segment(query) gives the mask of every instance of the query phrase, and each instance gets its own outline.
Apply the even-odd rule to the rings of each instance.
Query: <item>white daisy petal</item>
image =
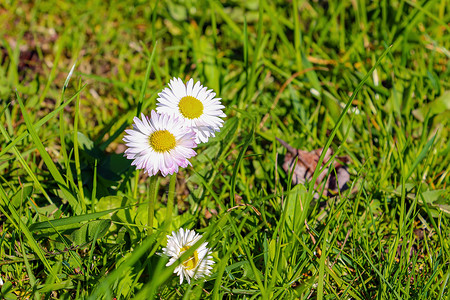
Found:
[[[191,78],[188,82],[186,86],[186,95],[193,96],[192,91],[194,83],[193,84],[193,79]]]
[[[221,98],[215,98],[216,94],[212,89],[208,89],[199,82],[194,83],[193,79],[190,79],[185,85],[180,78],[174,78],[169,81],[168,88],[163,89],[158,95],[157,101],[158,101],[156,109],[158,113],[164,113],[173,115],[179,118],[183,122],[184,126],[191,128],[196,135],[195,140],[197,144],[201,142],[207,142],[209,138],[214,136],[214,131],[219,131],[223,124],[222,118],[227,116],[223,112],[224,106],[220,103]],[[202,128],[197,128],[202,125]]]
[[[197,82],[196,83],[193,88],[191,96],[195,97],[196,99],[198,96],[198,94],[202,87],[199,81]]]
[[[205,242],[198,247],[191,256],[183,261],[175,268],[174,273],[180,277],[180,283],[181,285],[185,277],[189,284],[192,278],[196,279],[204,277],[211,274],[212,265],[214,264],[211,254],[211,250],[205,246],[209,244]],[[177,232],[172,232],[172,235],[167,235],[167,246],[161,250],[162,252],[169,257],[169,261],[165,266],[170,266],[180,258],[182,254],[195,244],[195,243],[203,237],[192,230],[180,228]]]
[[[179,167],[186,167],[189,163],[188,159],[196,155],[193,149],[196,145],[195,141],[195,133],[190,129],[184,126],[182,119],[181,121],[173,115],[161,114],[151,111],[151,118],[149,119],[142,114],[140,119],[136,117],[134,120],[133,129],[127,129],[123,140],[128,148],[124,153],[127,158],[133,160],[132,164],[138,169],[142,169],[151,176],[156,175],[159,171],[164,176],[178,172]]]

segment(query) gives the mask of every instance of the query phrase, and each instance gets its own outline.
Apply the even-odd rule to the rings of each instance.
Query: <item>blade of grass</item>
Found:
[[[231,207],[234,207],[235,195],[236,179],[239,168],[244,155],[248,147],[252,141],[255,133],[255,125],[253,121],[252,124],[250,132],[247,137],[243,146],[240,151],[237,159],[236,160],[235,165],[233,169],[233,173],[231,179],[231,184],[230,182],[231,187],[230,194],[230,203]]]
[[[98,219],[103,216],[117,211],[123,209],[129,209],[135,207],[135,205],[126,206],[110,209],[104,211],[86,214],[73,216],[65,218],[58,219],[45,221],[41,222],[37,222],[30,225],[29,230],[32,231],[47,229],[54,227],[54,228],[64,226],[75,224],[79,224],[79,223],[91,220]]]
[[[148,249],[150,249],[154,243],[158,235],[152,235],[147,238],[134,250],[132,255],[112,272],[102,279],[91,294],[88,299],[95,300],[100,299],[108,291],[109,293],[109,286],[115,282],[119,277],[123,276],[123,272],[134,265],[140,258],[148,253]],[[192,252],[195,250],[194,248]]]
[[[151,53],[150,57],[148,57],[148,62],[146,71],[143,83],[142,84],[138,100],[136,115],[138,117],[140,117],[141,112],[146,90],[148,83],[149,78],[153,63],[154,58],[156,51],[157,42],[155,41],[153,45],[153,49]]]
[[[405,178],[406,182],[409,179],[414,171],[420,163],[427,155],[430,149],[433,145],[435,141],[437,134],[437,132],[430,141],[428,141],[412,165],[412,166]]]
[[[80,100],[80,94],[77,95],[75,107],[74,126],[73,142],[74,144],[74,156],[75,164],[77,179],[78,186],[78,190],[80,197],[79,201],[84,204],[84,197],[83,184],[81,174],[80,161],[78,143],[78,124],[79,120]],[[79,80],[79,88],[81,85],[81,77]],[[84,211],[86,211],[86,207],[84,207]],[[72,70],[73,72],[73,67]]]
[[[43,187],[38,179],[25,160],[17,148],[18,147],[12,146],[12,150],[14,154],[17,158],[27,173],[31,178],[34,183],[42,193],[47,201],[51,204],[55,204],[53,202]],[[0,125],[0,130],[5,138],[6,142],[10,142],[10,138],[8,134],[5,129],[1,126]],[[14,143],[10,143],[9,145],[13,144]]]
[[[37,300],[41,299],[40,293],[36,290],[36,279],[34,275],[28,259],[27,254],[25,250],[25,246],[23,242],[21,240],[21,247],[22,255],[24,260],[25,266],[30,282],[30,284],[34,292],[34,298]]]
[[[35,130],[33,126],[30,118],[28,114],[18,93],[15,94],[19,103],[20,108],[28,130],[40,154],[51,174],[60,188],[63,194],[68,201],[75,213],[81,213],[81,207],[76,199],[71,193],[69,189],[66,185],[64,180],[62,176],[58,170],[55,164],[46,150]]]
[[[322,300],[324,295],[323,292],[325,277],[325,264],[327,255],[328,231],[328,227],[325,227],[324,232],[325,234],[323,239],[321,256],[319,262],[319,274],[317,292],[317,298],[318,300]]]
[[[27,240],[31,248],[36,254],[42,262],[49,273],[60,283],[60,280],[48,261],[45,256],[39,245],[27,227],[23,222],[20,215],[18,214],[16,210],[11,204],[8,198],[6,193],[0,184],[0,199],[2,200],[1,207],[2,212],[9,217],[8,218],[14,226],[18,231],[23,233]],[[7,207],[12,216],[10,216],[6,211],[3,207]]]
[[[345,116],[357,94],[361,90],[365,83],[370,77],[372,73],[380,64],[383,59],[389,52],[392,46],[390,46],[381,54],[374,65],[364,77],[353,92],[351,96],[347,102],[338,119],[332,131],[329,136],[325,145],[322,149],[327,149],[330,147],[334,137],[339,129],[343,121]],[[322,170],[321,166],[325,157],[326,151],[322,151],[322,152],[317,163],[317,166],[315,170],[309,185],[308,189],[308,193],[306,199],[306,206],[304,207],[309,207],[309,203],[310,203],[313,197],[314,191],[314,184]],[[309,209],[305,209],[302,214],[301,219],[299,223],[300,226],[303,226],[305,220]]]
[[[64,182],[67,188],[68,192],[70,185],[75,186],[72,171],[70,165],[70,155],[69,157],[66,150],[65,131],[66,121],[64,118],[64,110],[60,110],[59,119],[60,153],[62,155],[66,173],[66,181],[62,181],[61,184]],[[74,64],[69,72],[68,76],[67,76],[59,99],[58,100],[57,105],[59,106],[63,101],[66,88],[65,86],[69,83],[75,64]],[[86,211],[86,206],[84,202],[84,197],[82,198],[78,197],[78,204],[81,204],[81,211],[84,212]],[[73,207],[74,211],[76,209]]]
[[[52,68],[48,77],[48,79],[44,88],[44,89],[39,98],[38,105],[39,103],[40,105],[47,95],[48,92],[51,84],[55,78],[55,74],[58,66],[61,55],[64,48],[63,44],[65,39],[65,34],[63,34],[60,38],[56,44],[56,53],[55,57],[53,61]]]
[[[73,101],[86,86],[85,84],[84,86],[74,94],[74,95],[65,102],[59,106],[54,110],[41,119],[33,125],[34,130],[37,132],[40,127],[46,123],[65,107]],[[13,140],[9,142],[9,143],[0,153],[0,157],[4,155],[7,152],[14,146],[28,136],[30,134],[27,132],[23,132],[17,137]]]

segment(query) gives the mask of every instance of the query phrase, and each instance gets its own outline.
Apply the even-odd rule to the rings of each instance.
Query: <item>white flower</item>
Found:
[[[197,279],[211,274],[212,265],[214,264],[212,258],[210,249],[206,247],[208,243],[205,242],[196,249],[193,254],[177,266],[174,271],[180,278],[180,283],[181,285],[185,277],[189,284],[191,278]],[[167,247],[162,249],[163,253],[164,254],[170,257],[170,259],[166,266],[170,266],[180,258],[182,254],[195,244],[203,236],[196,233],[192,230],[180,228],[177,233],[172,232],[172,236],[168,235]]]
[[[0,286],[3,285],[4,285],[4,283],[1,277],[0,278]]]
[[[136,165],[137,169],[142,169],[151,176],[155,175],[160,171],[163,176],[178,172],[179,167],[187,167],[191,163],[187,160],[197,154],[193,149],[197,145],[194,141],[196,135],[190,129],[183,126],[183,121],[173,116],[165,114],[158,114],[152,110],[150,119],[142,114],[140,119],[136,117],[134,119],[133,129],[124,130],[128,135],[124,136],[123,140],[128,148],[124,151],[126,157],[133,160],[132,165]]]
[[[194,82],[192,78],[185,85],[180,78],[173,78],[169,83],[169,87],[163,89],[159,96],[156,110],[160,113],[165,113],[177,116],[185,121],[186,126],[190,127],[196,134],[196,143],[203,143],[207,142],[210,136],[215,136],[215,131],[219,131],[223,124],[223,120],[219,117],[226,117],[222,110],[225,107],[220,103],[221,98],[213,98],[217,95],[211,90],[207,90],[207,87],[203,87],[200,82]]]

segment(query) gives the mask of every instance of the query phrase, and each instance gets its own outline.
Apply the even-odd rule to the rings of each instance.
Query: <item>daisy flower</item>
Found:
[[[187,167],[191,163],[187,160],[197,154],[193,149],[197,145],[194,141],[195,137],[195,133],[191,130],[183,126],[183,121],[173,116],[165,114],[158,114],[152,110],[150,119],[142,114],[140,119],[136,117],[134,119],[133,129],[124,130],[127,134],[123,139],[128,147],[125,151],[125,156],[129,159],[133,160],[132,164],[152,176],[160,172],[164,176],[178,172],[179,167]]]
[[[214,264],[212,258],[210,249],[206,247],[208,243],[206,242],[196,249],[192,255],[178,265],[174,271],[180,278],[180,283],[181,285],[185,277],[189,284],[191,278],[197,279],[211,274],[212,265]],[[180,258],[182,254],[195,244],[203,236],[196,233],[192,230],[180,228],[177,233],[173,232],[171,236],[167,235],[167,247],[162,249],[163,253],[164,254],[170,257],[170,259],[166,266],[170,266]]]
[[[180,78],[174,78],[168,83],[169,87],[163,89],[159,96],[156,110],[160,113],[165,113],[174,115],[184,120],[186,125],[191,128],[196,134],[196,143],[204,143],[208,141],[209,137],[214,137],[216,131],[219,131],[224,121],[219,117],[226,117],[222,110],[225,107],[220,103],[221,98],[215,98],[216,94],[211,89],[207,91],[207,87],[202,86],[199,81],[195,83],[192,78],[185,85]]]

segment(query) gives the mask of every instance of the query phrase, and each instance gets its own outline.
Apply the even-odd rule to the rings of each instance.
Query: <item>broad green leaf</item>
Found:
[[[12,197],[11,202],[15,207],[15,208],[19,208],[20,206],[26,202],[27,202],[27,198],[32,194],[33,190],[33,186],[31,185],[27,185],[17,191],[15,195]]]
[[[105,196],[107,197],[102,197],[96,204],[96,210],[103,211],[114,211],[115,209],[123,207],[127,205],[129,200],[126,196]]]
[[[257,275],[260,279],[260,280],[264,280],[264,276],[262,274],[260,270],[257,270],[255,274],[254,270],[249,262],[247,262],[241,266],[243,270],[243,275],[244,279],[246,277],[252,280],[256,280]]]
[[[296,184],[291,190],[284,204],[284,208],[282,208],[286,210],[286,224],[290,230],[295,230],[295,226],[298,221],[303,209],[309,209],[309,206],[305,207],[303,206],[306,199],[307,191],[303,184]]]
[[[422,193],[424,199],[427,203],[431,204],[435,202],[440,199],[441,195],[442,195],[447,191],[443,189],[439,190],[432,190],[426,191]]]
[[[111,221],[107,220],[94,220],[96,221],[91,221],[85,224],[79,229],[74,231],[71,235],[71,239],[75,246],[81,246],[91,242],[94,238],[95,235],[97,239],[102,237],[106,234],[108,230],[111,225]]]
[[[412,113],[418,120],[422,122],[424,121],[426,116],[429,115],[429,117],[431,117],[435,115],[442,114],[449,110],[450,110],[450,90],[446,91],[440,96],[433,101],[424,105],[419,108],[415,109]]]

